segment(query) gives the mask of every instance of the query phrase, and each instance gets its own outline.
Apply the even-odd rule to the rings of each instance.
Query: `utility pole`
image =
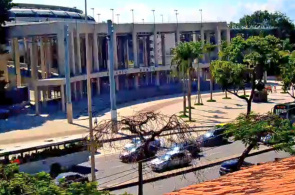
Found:
[[[87,0],[85,0],[85,22],[87,23],[88,18],[87,17]]]
[[[100,23],[100,15],[102,14],[97,14],[98,18],[98,23]]]
[[[66,101],[67,101],[66,105],[67,117],[68,123],[72,124],[73,122],[72,106],[71,95],[71,88],[70,77],[69,52],[69,29],[68,25],[65,25],[64,28],[64,34],[65,40],[64,38],[65,52],[65,71],[66,89]],[[64,87],[63,84],[62,87]]]
[[[142,166],[142,161],[139,161],[138,164],[138,195],[143,195],[143,181]]]
[[[134,9],[131,9],[132,15],[132,22],[134,25]]]
[[[109,20],[107,21],[108,27],[108,41],[109,45],[108,49],[109,55],[109,75],[110,89],[110,93],[111,111],[111,117],[113,128],[112,128],[114,132],[117,132],[117,114],[116,101],[116,97],[114,73],[114,54],[113,50],[114,46],[114,29],[113,24],[111,20]]]
[[[117,14],[117,24],[119,24],[119,20],[120,14]]]
[[[114,22],[114,9],[110,9],[112,13],[112,22]]]

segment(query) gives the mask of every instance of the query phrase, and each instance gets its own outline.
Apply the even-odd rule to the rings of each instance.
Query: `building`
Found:
[[[243,170],[226,175],[214,180],[198,184],[192,185],[174,192],[168,193],[165,195],[207,195],[205,194],[224,195],[228,194],[235,195],[244,195],[248,194],[263,195],[295,195],[295,173],[294,169],[295,157],[291,157],[276,162],[272,162],[254,166],[247,168]]]
[[[85,16],[83,13],[83,11],[75,8],[71,8],[58,6],[46,5],[33,4],[29,4],[17,3],[9,12],[9,14],[11,22],[16,23],[34,22],[55,21],[76,22],[85,22]],[[93,17],[87,15],[87,19],[89,23],[94,23],[95,21]]]
[[[77,101],[87,94],[86,73],[87,66],[89,66],[91,71],[90,77],[92,81],[92,90],[94,95],[109,94],[108,62],[109,60],[107,34],[107,23],[90,23],[55,21],[40,22],[14,23],[7,24],[8,37],[11,48],[10,52],[11,56],[10,68],[15,72],[15,82],[16,86],[27,85],[34,91],[34,98],[37,102],[35,107],[37,115],[40,111],[40,102],[44,105],[49,101],[58,99],[61,103],[62,110],[66,112],[65,76],[65,53],[67,49],[69,53],[71,91],[72,101]],[[166,85],[173,86],[177,86],[178,79],[171,76],[170,72],[173,68],[171,62],[172,56],[170,50],[178,43],[182,41],[193,41],[212,42],[220,45],[222,40],[230,41],[230,30],[225,22],[211,22],[209,23],[179,23],[143,24],[114,24],[114,46],[115,76],[117,97],[124,96],[125,91],[145,89],[142,91],[146,92],[148,87],[156,89]],[[69,31],[69,47],[65,47],[65,27],[67,24]],[[201,62],[201,68],[206,69],[209,65],[206,56]],[[145,97],[151,96],[151,93],[144,95],[140,92],[139,94]],[[156,41],[153,41],[153,37],[157,37]],[[220,48],[218,46],[215,56]],[[124,101],[128,101],[127,97]],[[173,87],[173,92],[176,92]]]

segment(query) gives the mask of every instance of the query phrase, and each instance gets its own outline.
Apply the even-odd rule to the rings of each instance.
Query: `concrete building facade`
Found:
[[[36,113],[40,114],[40,102],[44,105],[48,101],[58,98],[61,102],[63,112],[67,110],[65,88],[65,51],[68,50],[69,54],[71,92],[72,100],[77,101],[87,94],[86,85],[86,81],[87,77],[86,72],[87,67],[91,70],[90,77],[91,78],[93,95],[98,95],[109,92],[108,63],[109,62],[107,28],[107,24],[103,23],[89,24],[90,23],[41,22],[41,23],[11,24],[7,24],[8,36],[12,51],[12,65],[15,69],[17,86],[23,85],[24,79],[21,78],[20,70],[27,71],[30,78],[25,84],[29,86],[34,92],[34,96]],[[177,78],[172,78],[171,73],[173,66],[171,63],[172,55],[170,49],[182,41],[198,41],[216,43],[219,51],[222,40],[230,41],[230,30],[225,22],[212,22],[210,23],[185,23],[137,24],[114,24],[114,50],[113,48],[115,70],[114,71],[117,91],[126,90],[135,90],[148,86],[152,86],[157,87],[169,83],[177,82]],[[64,26],[68,24],[69,34],[69,47],[65,47],[65,37]],[[201,62],[200,67],[204,69],[209,68],[208,59],[205,57]]]

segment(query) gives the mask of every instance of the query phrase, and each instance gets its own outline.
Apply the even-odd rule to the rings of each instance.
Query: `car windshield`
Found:
[[[166,154],[159,157],[159,159],[163,161],[169,160],[171,156],[172,155]]]
[[[132,146],[128,147],[127,148],[126,146],[125,151],[130,152],[130,153],[135,151],[136,149],[136,147]]]
[[[213,132],[211,131],[206,133],[205,132],[204,137],[206,137],[207,138],[213,136]]]

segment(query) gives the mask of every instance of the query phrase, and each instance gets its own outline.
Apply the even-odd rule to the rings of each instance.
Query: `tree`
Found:
[[[42,172],[34,175],[26,174],[28,173],[19,172],[18,165],[14,164],[10,164],[6,166],[0,165],[0,195],[14,195],[27,194],[50,195],[79,195],[83,194],[96,195],[111,195],[107,192],[102,192],[97,190],[97,186],[95,182],[87,183],[77,183],[75,182],[69,185],[64,185],[58,186],[54,183],[52,179],[48,173]]]
[[[283,91],[288,93],[294,100],[295,98],[294,92],[295,80],[295,52],[290,53],[285,51],[286,52],[281,52],[281,55],[284,60],[285,63],[282,64],[281,69],[281,73],[283,85]],[[293,92],[292,94],[287,90],[290,89],[292,88]]]
[[[295,154],[295,151],[293,147],[295,143],[294,141],[295,135],[295,129],[292,125],[289,120],[283,119],[276,115],[269,113],[263,115],[251,113],[250,115],[241,114],[233,123],[229,123],[227,131],[225,132],[227,136],[233,137],[235,141],[239,140],[242,141],[246,148],[240,157],[239,157],[237,169],[238,170],[240,169],[245,159],[248,155],[252,149],[258,149],[261,144],[261,138],[265,136],[269,136],[271,137],[267,145],[272,147],[278,151],[285,151],[291,154]]]
[[[274,67],[278,67],[280,57],[281,45],[281,41],[273,36],[268,36],[264,37],[256,36],[251,37],[246,40],[241,36],[236,36],[238,37],[233,38],[231,43],[222,49],[222,50],[219,54],[222,60],[212,61],[211,68],[212,74],[216,80],[221,86],[223,90],[228,92],[246,101],[247,103],[247,114],[249,115],[251,111],[251,103],[253,99],[255,90],[262,91],[264,88],[264,83],[262,82],[263,76],[264,71],[268,70]],[[251,85],[251,94],[249,98],[244,95],[239,95],[238,92],[241,89],[245,89],[247,83]],[[227,77],[231,79],[227,80]]]
[[[142,140],[143,146],[140,152],[142,156],[146,157],[150,157],[151,155],[149,148],[151,142],[155,141],[155,139],[165,135],[166,140],[167,144],[172,143],[178,143],[187,142],[192,139],[191,127],[185,123],[182,119],[175,115],[167,116],[159,113],[149,112],[144,113],[139,113],[132,116],[127,117],[123,117],[117,121],[118,129],[120,133],[137,136]],[[99,145],[102,140],[113,140],[118,134],[112,131],[112,120],[104,120],[99,123],[94,129],[95,133],[95,140]],[[115,148],[116,146],[109,141],[110,147]],[[134,159],[135,162],[139,159]],[[117,149],[121,149],[120,147]]]
[[[188,91],[187,93],[188,97],[188,101],[189,121],[193,120],[192,119],[191,114],[192,105],[191,107],[191,92],[192,80],[193,74],[195,71],[192,65],[193,61],[196,60],[198,61],[202,54],[203,49],[202,48],[202,43],[200,42],[182,42],[175,48],[173,52],[174,56],[173,57],[172,62],[175,62],[177,65],[176,69],[177,71],[182,73],[183,74],[183,78],[184,80],[186,73],[188,76]],[[185,93],[184,91],[183,101],[184,99],[183,106],[183,113],[185,117],[186,115],[186,100]]]
[[[235,23],[231,22],[230,24],[230,28],[258,28],[265,29],[270,28],[274,28],[278,29],[279,37],[283,39],[290,38],[292,43],[294,43],[295,39],[294,29],[295,29],[293,22],[284,14],[280,12],[277,12],[271,13],[267,11],[263,11],[259,10],[250,15],[245,15],[244,17],[240,18],[239,23]]]
[[[206,54],[207,52],[209,59],[209,67],[211,67],[211,52],[215,51],[216,45],[210,44],[212,43],[208,43],[204,45],[203,50],[204,48],[204,53]],[[211,72],[211,69],[210,71],[210,100],[207,101],[210,102],[216,102],[216,100],[213,100],[213,80],[214,80],[213,76]]]
[[[12,0],[0,0],[0,54],[4,52],[5,52],[3,47],[1,45],[6,43],[5,31],[3,27],[1,26],[5,25],[5,22],[8,21],[9,21],[9,13],[8,11],[15,5],[12,2]]]

